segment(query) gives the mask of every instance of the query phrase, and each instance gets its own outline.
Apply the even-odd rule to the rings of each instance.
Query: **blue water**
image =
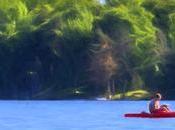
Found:
[[[124,118],[122,114],[129,112],[135,112],[146,111],[147,103],[146,101],[0,101],[0,130],[156,130],[175,130],[175,118],[161,119],[153,119],[131,118]],[[170,104],[171,108],[175,110],[175,102],[165,101],[163,102]]]

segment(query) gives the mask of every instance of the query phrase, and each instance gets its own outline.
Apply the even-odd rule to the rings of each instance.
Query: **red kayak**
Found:
[[[149,113],[143,112],[141,113],[130,113],[123,115],[126,117],[133,117],[138,118],[136,117],[141,118],[175,118],[175,112],[168,112],[154,113]]]

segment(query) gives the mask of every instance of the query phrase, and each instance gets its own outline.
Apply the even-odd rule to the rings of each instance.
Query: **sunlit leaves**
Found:
[[[137,3],[136,1],[131,1],[124,5],[122,4],[116,8],[115,9],[117,15],[122,19],[127,20],[131,23],[133,31],[131,35],[131,37],[135,38],[137,40],[135,41],[136,45],[146,42],[144,41],[148,42],[148,43],[153,41],[154,43],[155,37],[155,28],[152,24],[152,20],[153,16],[152,14],[146,11],[145,10],[144,8],[140,6],[140,2]]]
[[[80,11],[77,17],[72,18],[72,17],[71,15],[69,19],[69,17],[64,21],[63,22],[62,28],[61,29],[65,35],[71,36],[72,35],[77,35],[76,33],[78,33],[78,35],[88,35],[91,33],[93,27],[93,23],[94,17],[92,13],[85,9],[84,9]]]
[[[28,10],[26,6],[22,1],[18,0],[4,0],[6,1],[1,1],[0,8],[1,15],[3,16],[1,20],[0,26],[3,37],[4,36],[8,38],[9,38],[15,35],[22,30],[18,29],[25,25],[24,24],[28,23],[29,20],[31,16],[28,14]]]
[[[169,16],[170,20],[170,31],[169,36],[171,40],[171,45],[174,51],[175,47],[175,11],[173,14],[172,12]]]

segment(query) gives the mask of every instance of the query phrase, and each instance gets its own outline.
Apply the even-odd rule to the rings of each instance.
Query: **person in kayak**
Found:
[[[154,97],[150,102],[149,105],[149,109],[150,113],[154,113],[165,112],[170,112],[170,111],[167,105],[160,105],[160,101],[162,97],[160,93],[156,93]]]

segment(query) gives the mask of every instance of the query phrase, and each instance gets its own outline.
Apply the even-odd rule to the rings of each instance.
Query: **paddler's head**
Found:
[[[156,93],[155,96],[156,101],[157,100],[161,100],[162,97],[160,93]]]

